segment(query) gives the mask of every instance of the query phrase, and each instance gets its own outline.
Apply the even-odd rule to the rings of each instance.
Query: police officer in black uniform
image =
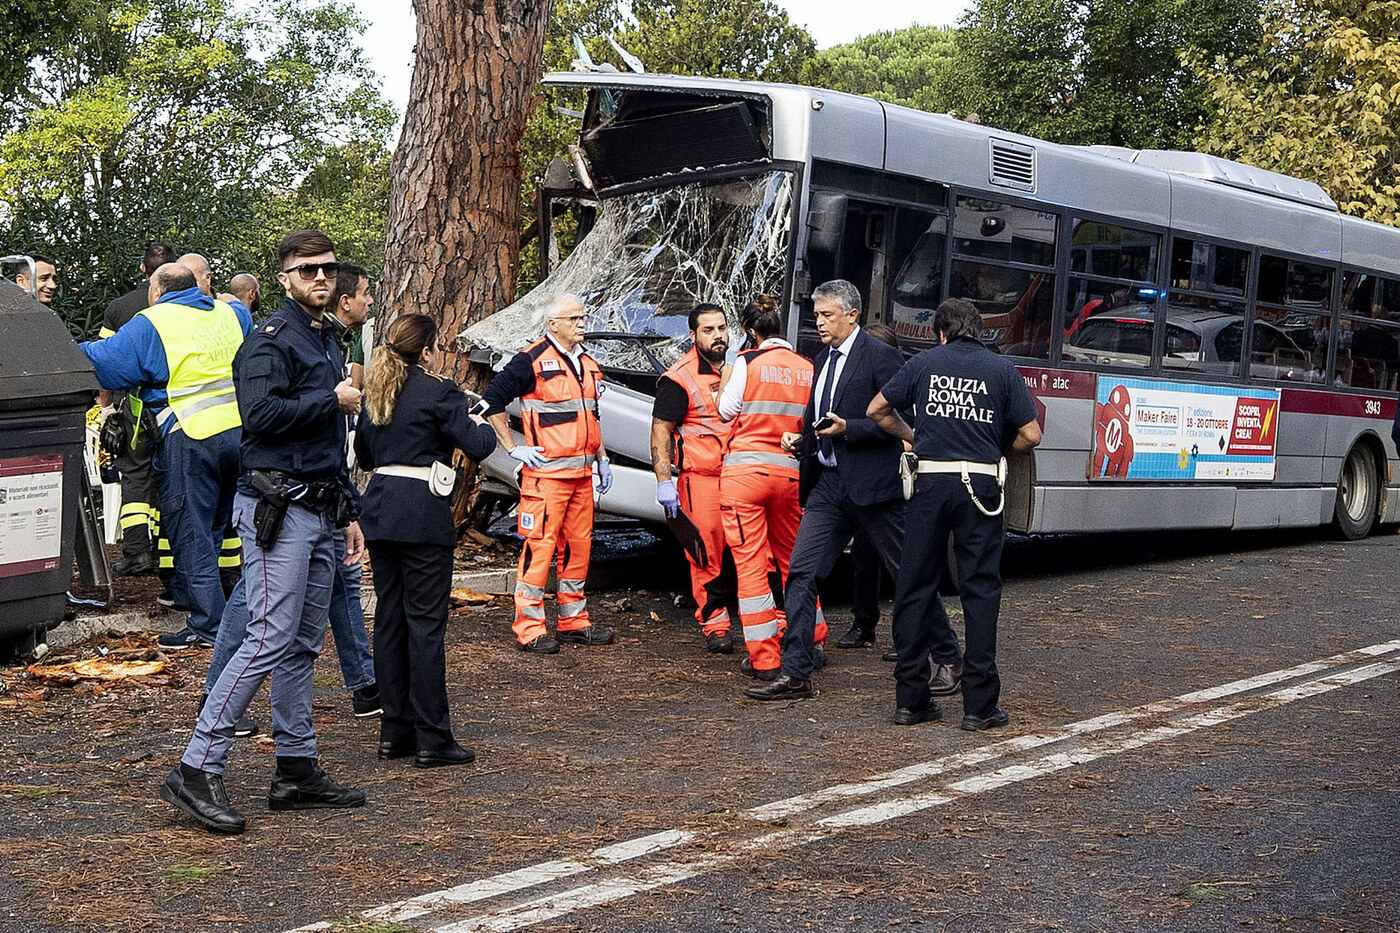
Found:
[[[913,445],[919,468],[906,517],[907,532],[897,582],[892,635],[898,653],[895,722],[904,726],[941,718],[941,711],[929,694],[931,625],[940,582],[946,571],[946,543],[951,532],[960,578],[966,633],[962,687],[964,710],[961,728],[972,732],[1007,725],[1008,714],[998,706],[1000,682],[995,662],[996,630],[1002,589],[1000,563],[1004,540],[1002,512],[1005,452],[1032,450],[1042,439],[1034,404],[1023,379],[1012,364],[979,343],[983,323],[975,305],[964,299],[947,299],[936,309],[934,323],[943,344],[915,355],[869,404],[868,416],[887,432]],[[915,420],[912,430],[897,412],[912,407]]]
[[[345,534],[347,564],[360,560],[364,542],[356,518],[358,499],[347,478],[345,416],[359,410],[360,394],[343,375],[343,358],[323,317],[339,270],[331,240],[320,231],[302,230],[288,233],[279,246],[279,280],[288,296],[281,309],[244,341],[231,367],[242,421],[241,470],[232,516],[245,546],[244,578],[250,617],[246,637],[209,692],[181,763],[167,778],[160,795],[214,832],[242,833],[246,821],[230,804],[221,779],[236,725],[264,680],[272,678],[271,701],[277,770],[268,795],[269,810],[360,807],[366,802],[364,792],[338,784],[319,767],[311,710],[313,666],[324,640],[334,569],[334,534]]]
[[[497,446],[492,427],[471,416],[468,399],[455,383],[431,372],[437,364],[437,324],[426,314],[406,314],[396,318],[373,356],[366,378],[364,408],[354,442],[357,461],[364,470],[375,470],[363,499],[362,520],[373,568],[377,603],[374,643],[375,670],[383,711],[378,754],[382,760],[413,755],[415,767],[426,768],[469,763],[476,755],[456,742],[451,731],[445,680],[445,636],[457,533],[450,506],[456,474],[450,466],[455,448],[474,460],[484,460]]]

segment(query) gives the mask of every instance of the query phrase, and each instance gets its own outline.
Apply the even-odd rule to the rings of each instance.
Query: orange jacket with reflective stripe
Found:
[[[800,432],[807,403],[812,390],[814,371],[810,360],[785,347],[772,346],[741,353],[746,361],[746,376],[741,412],[735,420],[723,462],[726,469],[741,467],[760,467],[767,471],[782,469],[797,473],[797,460],[779,446],[783,432]]]
[[[721,376],[716,372],[700,373],[701,358],[693,348],[663,374],[686,391],[690,404],[684,419],[678,424],[674,434],[676,445],[676,467],[683,472],[717,476],[720,472],[725,443],[730,433],[730,426],[719,417],[716,397]]]
[[[535,378],[534,387],[520,397],[522,425],[527,444],[542,447],[547,463],[539,468],[525,468],[526,474],[556,478],[580,478],[590,475],[601,443],[598,404],[602,374],[594,360],[585,353],[580,355],[582,378],[575,376],[572,363],[562,355],[550,340],[544,338],[524,350],[531,360]]]

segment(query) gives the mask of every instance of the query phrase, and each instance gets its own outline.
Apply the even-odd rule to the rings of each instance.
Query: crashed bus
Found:
[[[1392,427],[1400,368],[1400,230],[1344,216],[1315,184],[1198,153],[1064,146],[849,94],[793,85],[647,74],[561,73],[545,77],[547,87],[580,89],[589,95],[572,174],[597,211],[572,252],[534,291],[460,333],[459,347],[494,369],[543,332],[546,304],[557,293],[576,293],[591,311],[585,344],[607,377],[599,415],[616,482],[597,505],[602,513],[660,522],[648,447],[655,379],[690,347],[685,315],[699,301],[720,304],[733,317],[759,292],[775,294],[787,314],[787,339],[809,357],[820,347],[810,297],[813,286],[834,277],[854,281],[864,297],[863,323],[889,324],[907,355],[933,344],[932,312],[946,296],[969,298],[984,314],[986,346],[1014,358],[1035,398],[1045,437],[1039,448],[1010,462],[1005,517],[1012,532],[1045,533],[1190,528],[1266,528],[1328,524],[1353,539],[1400,517]],[[516,489],[516,464],[500,449],[485,464],[486,481],[502,496]]]

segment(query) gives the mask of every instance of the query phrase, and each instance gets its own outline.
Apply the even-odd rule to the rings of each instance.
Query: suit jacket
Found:
[[[870,402],[905,363],[899,350],[869,336],[862,330],[856,337],[837,384],[831,409],[847,421],[846,435],[832,439],[839,475],[851,500],[858,505],[868,505],[903,498],[898,466],[903,443],[880,428],[865,415]],[[831,350],[825,346],[814,361],[814,388],[805,414],[802,445],[800,451],[799,498],[804,503],[822,468],[817,458],[818,444],[811,426],[824,412],[816,412],[822,374]]]

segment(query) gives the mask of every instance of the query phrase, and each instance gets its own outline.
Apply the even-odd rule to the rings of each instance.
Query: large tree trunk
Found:
[[[442,344],[454,348],[443,359],[442,372],[462,382],[468,378],[468,360],[455,353],[455,336],[463,327],[507,305],[514,297],[520,241],[521,142],[541,68],[544,40],[553,0],[413,0],[417,21],[416,62],[400,141],[392,161],[390,202],[384,268],[378,295],[387,312],[376,334],[398,313],[423,312],[440,320]]]
[[[390,201],[383,273],[378,293],[384,309],[376,334],[382,335],[395,314],[425,312],[440,321],[440,343],[447,348],[440,370],[463,384],[479,390],[483,374],[471,374],[469,360],[455,351],[455,337],[465,326],[505,306],[513,299],[518,269],[522,169],[520,147],[541,69],[544,39],[554,0],[413,0],[417,21],[416,61],[401,137],[392,162]],[[474,507],[475,468],[458,453],[458,463],[468,467],[467,481],[460,484],[452,509],[460,527]]]

